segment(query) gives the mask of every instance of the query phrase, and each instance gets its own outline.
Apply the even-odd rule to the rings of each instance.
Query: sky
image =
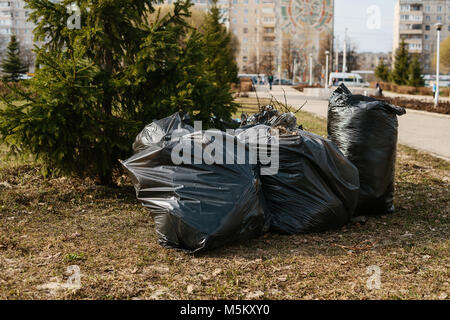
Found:
[[[345,29],[348,28],[347,35],[352,44],[356,46],[356,52],[388,52],[392,51],[393,37],[393,27],[394,7],[397,0],[335,0],[335,34],[338,38],[341,50],[343,47],[343,42],[345,35]]]

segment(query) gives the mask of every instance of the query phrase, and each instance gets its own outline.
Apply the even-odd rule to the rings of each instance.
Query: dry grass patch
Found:
[[[447,162],[405,147],[400,147],[397,168],[396,214],[369,218],[367,222],[351,224],[339,230],[318,234],[283,236],[273,234],[199,255],[189,255],[179,251],[164,249],[157,244],[153,221],[147,211],[137,203],[132,186],[126,178],[120,176],[121,186],[115,189],[97,186],[88,179],[56,177],[43,178],[37,165],[11,164],[0,169],[0,299],[246,299],[448,299],[449,287],[449,190],[450,166]],[[81,288],[77,290],[51,290],[40,287],[51,282],[65,283],[70,275],[65,272],[70,265],[78,265],[81,271]],[[369,290],[366,285],[368,277],[367,266],[376,265],[381,268],[381,290]],[[325,135],[325,121],[306,113],[298,113],[306,129],[317,128],[315,132]]]

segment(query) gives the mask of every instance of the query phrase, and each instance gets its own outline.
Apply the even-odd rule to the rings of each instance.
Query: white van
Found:
[[[341,84],[342,83],[348,87],[369,87],[370,84],[364,80],[361,76],[361,75],[354,73],[331,73],[330,76],[330,80],[329,85],[332,86],[337,86]]]

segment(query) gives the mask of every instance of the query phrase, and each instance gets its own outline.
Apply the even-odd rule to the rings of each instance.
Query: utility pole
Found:
[[[294,54],[293,63],[293,69],[292,82],[294,85],[295,81],[295,77],[297,64],[297,60],[295,55]]]
[[[440,93],[440,88],[439,90],[440,84],[440,33],[443,26],[443,24],[438,22],[435,26],[437,30],[437,48],[436,73],[436,83],[435,102],[435,106],[438,106]]]
[[[339,72],[339,38],[340,37],[336,36],[335,47],[335,71],[338,72]]]
[[[257,18],[256,37],[256,41],[257,45],[256,46],[256,71],[258,75],[257,80],[258,78],[258,86],[260,83],[260,76],[259,78],[260,70],[260,27],[260,12],[258,8],[256,8],[257,12]]]
[[[329,59],[330,51],[326,50],[328,51],[325,51],[326,57],[326,65],[325,69],[326,67],[325,74],[325,88],[328,89],[328,80],[329,76],[328,78],[329,68]]]
[[[278,45],[278,73],[279,85],[281,85],[282,57],[282,48],[283,34],[281,26],[282,25],[281,18],[282,20],[281,5],[281,1],[277,1],[277,7],[278,27],[279,42]]]
[[[309,62],[310,70],[309,85],[312,86],[313,84],[313,64],[312,66],[313,60],[313,56],[311,52],[309,55]]]
[[[347,54],[347,32],[348,28],[346,28],[345,31],[344,45],[343,52],[343,71],[341,72],[347,72],[347,66],[346,62]]]

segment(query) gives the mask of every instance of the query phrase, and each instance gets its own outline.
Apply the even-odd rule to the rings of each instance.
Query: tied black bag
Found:
[[[271,214],[271,230],[284,234],[297,234],[323,231],[338,228],[346,224],[351,218],[357,204],[359,187],[358,171],[355,166],[349,162],[332,142],[312,133],[300,130],[295,130],[287,134],[280,135],[278,139],[279,151],[279,167],[277,173],[269,175],[261,175],[262,186],[267,205]],[[258,153],[261,154],[261,149],[273,143],[275,138],[270,132],[274,129],[261,125],[249,129],[239,134],[238,139],[247,142],[252,130],[259,132],[258,146],[250,144],[250,148],[258,148]],[[264,150],[262,154],[267,154],[269,150]]]
[[[356,215],[393,213],[394,209],[394,189],[396,154],[398,134],[398,121],[397,117],[406,114],[405,109],[373,98],[360,95],[354,95],[342,83],[330,97],[328,112],[328,138],[335,143],[343,153],[359,170],[360,184],[360,189],[358,205]]]
[[[243,150],[246,158],[249,159],[249,149],[235,137],[222,132],[197,132],[156,143],[147,143],[147,147],[122,163],[134,185],[138,199],[153,215],[160,245],[167,247],[181,249],[191,252],[212,249],[235,241],[257,237],[269,230],[270,216],[265,204],[256,165],[238,164],[238,153],[226,146],[235,144],[235,149]],[[188,163],[175,164],[173,158],[174,154],[190,157]],[[212,154],[208,149],[216,139],[222,139],[223,145]],[[220,154],[223,158],[223,164],[211,162],[212,158]],[[227,164],[229,159],[233,159],[233,164]],[[171,134],[169,129],[166,134]]]

